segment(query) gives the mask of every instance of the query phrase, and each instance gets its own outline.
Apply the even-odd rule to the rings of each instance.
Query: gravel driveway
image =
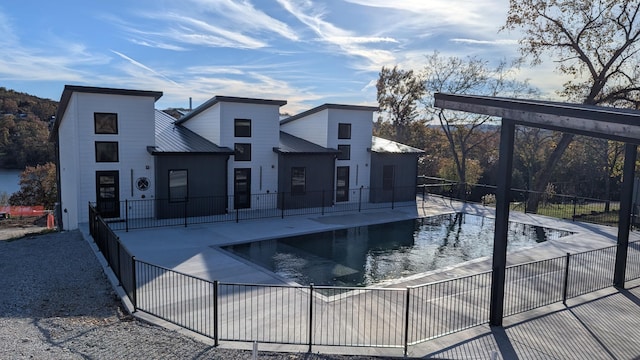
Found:
[[[160,359],[252,359],[252,352],[214,348],[178,333],[139,321],[123,313],[114,293],[91,249],[78,231],[26,236],[16,240],[0,240],[0,359]],[[370,357],[275,353],[259,352],[259,359],[367,359]]]

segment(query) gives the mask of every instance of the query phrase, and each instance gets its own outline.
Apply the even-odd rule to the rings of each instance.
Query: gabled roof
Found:
[[[280,154],[322,154],[335,155],[341,152],[337,150],[323,147],[287,133],[280,130],[279,146],[273,148],[273,151]]]
[[[55,117],[56,119],[51,132],[49,140],[51,141],[57,138],[58,129],[63,118],[72,94],[75,92],[117,95],[152,97],[157,101],[163,94],[162,92],[137,90],[124,89],[82,86],[72,85],[65,85],[58,108],[58,110]]]
[[[163,111],[155,110],[155,146],[148,147],[148,151],[153,155],[170,154],[233,154],[232,149],[225,147],[220,147],[188,129],[179,125],[175,125],[175,119]]]
[[[370,111],[374,112],[379,111],[379,107],[365,106],[353,105],[331,104],[327,103],[303,112],[299,114],[289,117],[285,119],[281,120],[280,125],[285,124],[296,120],[310,115],[317,112],[327,109],[338,109],[351,110]]]
[[[177,124],[180,124],[192,118],[198,114],[220,102],[244,103],[249,104],[274,105],[279,106],[279,107],[287,104],[287,101],[283,100],[255,99],[257,98],[232,97],[226,96],[215,96],[208,100],[199,106],[177,121]]]
[[[371,152],[380,153],[410,154],[421,154],[425,152],[420,149],[416,148],[400,143],[379,137],[373,136],[372,141]]]

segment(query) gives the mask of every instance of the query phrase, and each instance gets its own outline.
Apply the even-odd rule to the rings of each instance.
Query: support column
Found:
[[[492,271],[491,297],[490,308],[490,325],[495,326],[502,326],[504,298],[505,275],[506,269],[507,240],[509,213],[509,199],[511,184],[514,142],[515,132],[515,125],[513,121],[508,119],[502,119],[500,138],[499,155],[499,170],[497,182],[496,197],[496,208]]]
[[[624,288],[625,284],[626,267],[632,207],[636,156],[637,152],[637,145],[626,143],[625,150],[622,191],[620,197],[619,223],[618,228],[617,245],[614,276],[614,286],[620,288]]]

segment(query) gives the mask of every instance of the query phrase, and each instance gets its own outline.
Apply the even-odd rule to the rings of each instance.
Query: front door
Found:
[[[119,171],[96,171],[96,202],[97,210],[103,218],[116,218],[120,217],[119,198]]]
[[[336,202],[344,202],[349,200],[349,166],[338,166],[336,174]]]
[[[238,209],[249,208],[251,207],[250,199],[251,197],[251,168],[239,168],[234,170],[234,208]]]

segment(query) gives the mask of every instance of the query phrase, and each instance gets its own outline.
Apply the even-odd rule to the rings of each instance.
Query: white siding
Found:
[[[131,199],[152,198],[155,190],[151,188],[143,192],[136,189],[133,181],[142,176],[150,178],[152,186],[155,182],[153,157],[147,152],[146,147],[155,145],[154,97],[150,97],[81,93],[75,92],[72,97],[59,129],[61,140],[61,152],[60,157],[62,178],[62,208],[68,209],[68,215],[63,213],[63,221],[68,221],[64,229],[73,229],[79,223],[88,221],[87,203],[96,201],[96,171],[119,171],[119,200]],[[95,134],[94,127],[94,112],[118,113],[118,134]],[[95,141],[118,141],[119,161],[110,163],[95,161]],[[68,176],[72,168],[76,176]],[[69,142],[73,146],[68,146],[65,142]],[[76,192],[75,201],[72,192]]]
[[[182,124],[185,127],[217,145],[221,145],[222,141],[220,116],[221,104],[218,103],[205,110],[195,116]]]
[[[274,208],[276,204],[267,203],[264,198],[260,199],[258,194],[276,193],[278,188],[278,156],[273,150],[279,143],[279,106],[275,105],[225,102],[221,104],[221,140],[220,145],[234,149],[234,143],[251,143],[251,161],[236,161],[232,155],[228,163],[228,191],[229,195],[234,195],[234,168],[251,168],[251,192],[252,196],[251,203],[251,208]],[[234,119],[251,119],[251,137],[234,137]],[[233,208],[232,202],[229,208]]]
[[[330,147],[328,141],[328,122],[329,110],[325,109],[284,124],[281,126],[282,130],[290,134],[304,139],[318,145],[325,147]]]

